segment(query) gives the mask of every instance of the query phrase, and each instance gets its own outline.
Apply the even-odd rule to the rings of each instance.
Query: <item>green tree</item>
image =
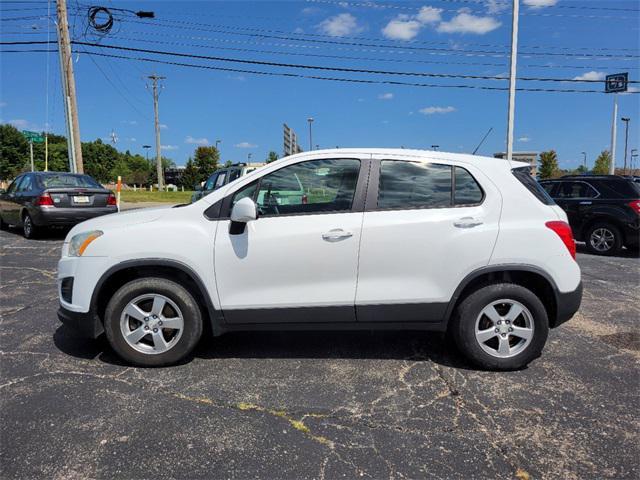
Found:
[[[600,154],[596,159],[594,164],[593,173],[599,175],[605,175],[609,173],[609,169],[611,161],[611,153],[607,150],[603,150]]]
[[[278,155],[275,151],[270,151],[266,160],[266,163],[270,163],[275,161],[278,160],[279,156]]]
[[[557,155],[554,149],[549,151],[541,152],[540,156],[538,172],[538,176],[541,180],[546,179],[557,177],[560,172],[559,171]]]
[[[573,174],[580,175],[588,173],[588,169],[584,165],[580,165],[572,172]]]
[[[220,159],[219,150],[214,146],[200,146],[195,149],[193,161],[198,171],[198,182],[204,181],[207,177],[217,169]]]
[[[193,189],[197,184],[198,186],[200,181],[199,178],[200,178],[198,170],[192,158],[189,158],[185,166],[185,169],[181,178],[181,184],[184,188],[189,190]]]
[[[69,163],[66,137],[49,133],[47,137],[47,171],[69,171]],[[40,171],[44,171],[45,167],[45,143],[34,144],[34,162],[36,170]]]
[[[82,145],[84,171],[100,182],[104,183],[113,180],[112,175],[112,171],[118,159],[120,154],[113,146],[103,143],[100,138],[93,142],[83,142]]]
[[[127,177],[126,184],[145,185],[149,183],[151,172],[151,165],[143,156],[136,154],[127,158],[127,163],[130,173]]]
[[[10,124],[0,125],[0,179],[11,179],[27,168],[29,160],[29,146],[27,141],[20,131]]]

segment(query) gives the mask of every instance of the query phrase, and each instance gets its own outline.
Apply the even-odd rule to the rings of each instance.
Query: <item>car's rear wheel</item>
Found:
[[[193,295],[181,285],[168,279],[151,277],[133,280],[122,287],[113,295],[106,308],[104,322],[105,333],[112,347],[118,355],[130,363],[141,366],[163,366],[176,363],[185,358],[196,345],[202,334],[202,320],[199,307]]]
[[[7,230],[8,228],[8,224],[4,222],[4,221],[0,213],[0,230]]]
[[[532,292],[526,288],[516,284],[501,283],[486,286],[477,290],[461,301],[452,319],[451,332],[458,348],[473,363],[485,369],[498,370],[510,370],[522,368],[541,354],[548,335],[548,317],[544,306],[539,298]]]
[[[622,236],[620,230],[613,225],[606,223],[597,223],[589,228],[585,237],[587,250],[592,254],[605,255],[616,255],[621,250],[622,244]]]
[[[29,213],[25,213],[23,217],[23,236],[28,239],[32,239],[37,237],[39,231],[38,227],[34,224],[32,219]]]

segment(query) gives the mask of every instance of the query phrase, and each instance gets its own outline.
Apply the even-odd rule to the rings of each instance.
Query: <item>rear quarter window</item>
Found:
[[[522,183],[529,192],[542,203],[546,205],[555,205],[554,201],[547,192],[530,174],[530,167],[521,167],[512,170],[513,175],[517,178],[520,183]]]

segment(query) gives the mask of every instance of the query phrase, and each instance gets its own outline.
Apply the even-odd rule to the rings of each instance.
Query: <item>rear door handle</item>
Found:
[[[353,235],[352,233],[339,228],[330,230],[322,235],[323,240],[331,242],[351,237]]]
[[[453,225],[458,228],[472,228],[483,224],[483,222],[479,219],[478,219],[471,217],[464,217],[454,221]]]

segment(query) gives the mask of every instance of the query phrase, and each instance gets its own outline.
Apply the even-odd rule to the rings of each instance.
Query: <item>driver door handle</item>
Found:
[[[339,228],[335,228],[323,234],[322,235],[323,240],[331,242],[336,241],[347,238],[353,236],[352,232],[349,232]]]
[[[471,217],[463,217],[453,222],[453,225],[458,228],[471,228],[482,225],[484,223],[479,219]]]

